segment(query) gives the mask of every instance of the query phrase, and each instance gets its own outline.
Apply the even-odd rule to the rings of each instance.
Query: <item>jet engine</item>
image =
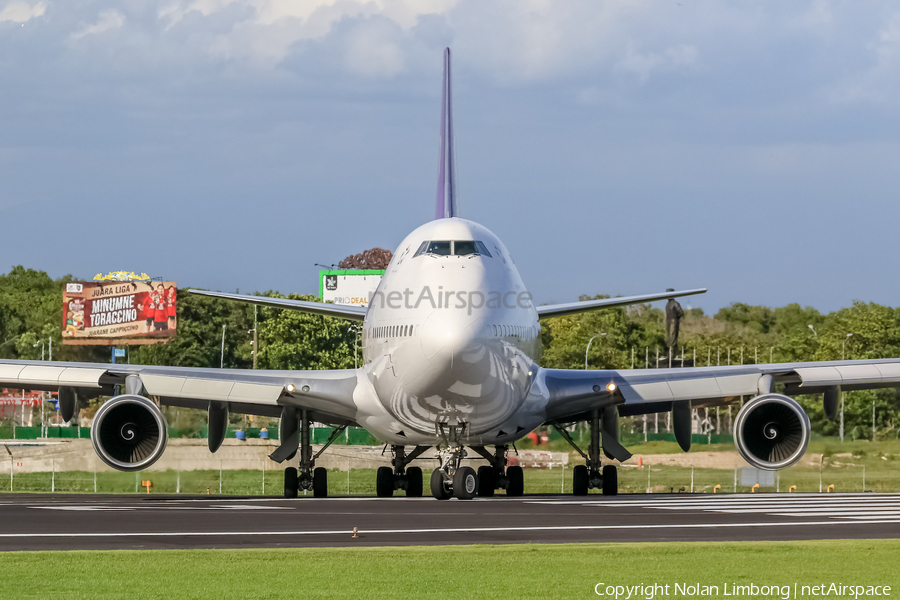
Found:
[[[797,462],[805,453],[810,435],[810,421],[802,407],[793,399],[785,395],[770,393],[753,398],[740,410],[734,423],[734,436],[738,452],[752,466],[766,470],[778,470],[786,468]]]
[[[114,469],[122,471],[136,471],[145,469],[154,463],[162,456],[167,444],[167,424],[161,411],[150,399],[137,395],[126,394],[114,397],[101,406],[94,417],[91,433],[93,447],[102,461]]]

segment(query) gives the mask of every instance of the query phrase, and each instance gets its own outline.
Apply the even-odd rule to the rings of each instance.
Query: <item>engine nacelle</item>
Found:
[[[748,463],[757,468],[767,470],[778,470],[786,468],[797,462],[805,453],[810,435],[810,421],[802,407],[793,399],[784,395],[770,393],[753,398],[740,410],[734,423],[734,436],[738,452]]]
[[[97,454],[103,462],[115,469],[122,471],[136,471],[145,469],[154,463],[162,456],[167,444],[167,424],[161,410],[147,398],[137,395],[120,395],[109,400],[100,407],[95,415],[91,431],[92,444]]]

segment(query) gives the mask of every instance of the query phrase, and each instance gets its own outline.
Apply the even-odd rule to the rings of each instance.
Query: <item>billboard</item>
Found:
[[[176,331],[177,285],[173,282],[145,281],[106,281],[96,282],[72,282],[67,284],[63,296],[63,343],[72,342],[80,339],[145,337],[162,338],[174,336]]]
[[[367,307],[382,278],[385,270],[320,270],[319,275],[319,296],[324,301],[336,304]]]

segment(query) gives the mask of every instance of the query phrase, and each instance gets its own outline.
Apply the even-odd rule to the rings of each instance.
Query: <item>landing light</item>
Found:
[[[607,391],[611,393],[615,391],[617,387],[615,383],[613,382],[609,382],[606,387]]]
[[[286,386],[286,390],[290,393],[294,392],[296,390],[296,386],[293,384],[289,384]]]

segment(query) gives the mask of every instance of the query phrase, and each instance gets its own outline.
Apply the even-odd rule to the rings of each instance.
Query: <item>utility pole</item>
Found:
[[[876,433],[875,412],[875,401],[873,401],[872,404],[872,418],[873,444],[876,440]]]
[[[841,444],[844,440],[844,414],[845,392],[841,391],[841,403],[840,422],[839,429]],[[842,341],[842,361],[845,360],[845,346],[846,342],[854,333],[848,333]],[[874,435],[873,440],[874,442]]]
[[[258,307],[257,305],[254,305],[254,317],[253,338],[252,342],[253,346],[253,350],[252,355],[253,356],[252,367],[254,370],[257,369],[258,341],[257,311]]]

